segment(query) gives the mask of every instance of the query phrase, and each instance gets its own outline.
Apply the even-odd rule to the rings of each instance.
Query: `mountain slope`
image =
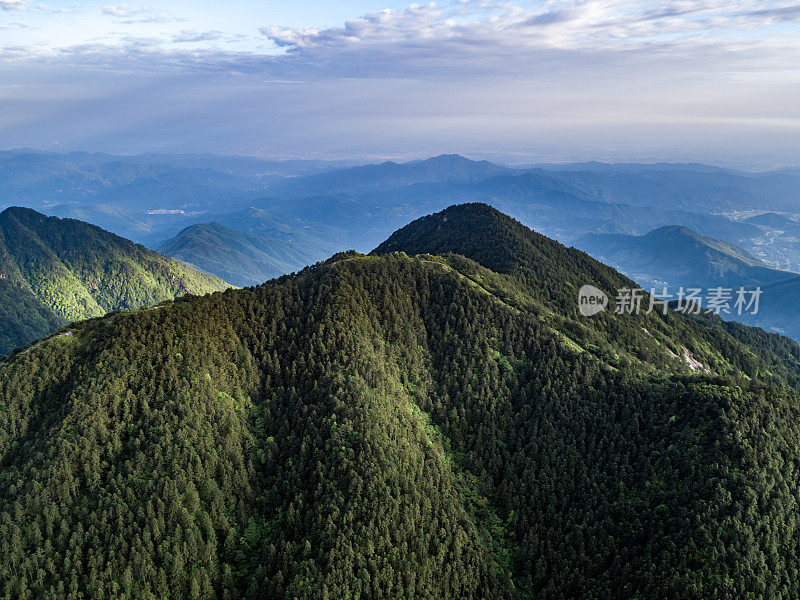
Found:
[[[201,294],[224,289],[228,286],[219,279],[190,269],[177,262],[83,222],[67,219],[49,218],[30,209],[13,208],[0,212],[0,280],[6,289],[4,293],[9,302],[0,305],[3,336],[6,341],[0,350],[2,354],[55,330],[54,324],[101,316],[110,311],[150,305],[187,293]],[[12,295],[9,286],[16,288]]]
[[[649,312],[648,295],[643,298],[639,315],[613,315],[613,303],[618,290],[638,286],[635,282],[577,249],[568,248],[533,231],[488,205],[478,203],[454,206],[438,213],[423,217],[398,230],[374,251],[374,255],[400,252],[410,254],[443,254],[484,288],[516,307],[537,314],[539,319],[552,324],[570,347],[591,353],[614,367],[637,365],[638,369],[672,371],[675,367],[669,359],[681,357],[683,364],[693,370],[698,369],[689,357],[700,359],[701,371],[730,375],[740,371],[757,373],[760,379],[777,381],[771,378],[781,372],[782,380],[796,382],[794,373],[800,364],[789,359],[789,368],[778,366],[771,350],[764,351],[764,342],[758,334],[740,334],[737,339],[758,339],[755,345],[742,348],[719,334],[718,327],[698,329],[693,320],[672,312],[662,314],[658,304]],[[578,289],[589,283],[606,293],[611,303],[607,310],[588,319],[579,314],[577,301]],[[771,363],[772,367],[759,370],[752,361],[754,353],[761,360]],[[472,260],[491,271],[475,270]],[[728,348],[723,357],[718,352],[721,347]],[[792,347],[797,345],[790,340],[784,340]]]
[[[181,598],[794,598],[800,591],[797,529],[800,405],[790,386],[800,375],[792,354],[673,313],[582,318],[574,307],[579,282],[607,289],[630,281],[586,255],[546,239],[485,205],[467,205],[422,218],[392,236],[377,255],[340,254],[313,268],[253,288],[178,300],[159,309],[89,321],[11,358],[0,370],[0,587],[10,597]]]
[[[239,286],[255,285],[280,275],[295,271],[329,257],[343,233],[335,228],[322,226],[310,227],[301,221],[281,216],[261,209],[250,208],[240,212],[214,216],[222,222],[203,223],[190,226],[162,244],[158,249],[160,253],[167,255]]]
[[[767,212],[747,218],[745,222],[756,225],[778,230],[786,230],[796,232],[800,229],[800,223],[796,220],[780,214],[772,213]]]
[[[269,243],[262,238],[232,230],[218,223],[213,222],[189,226],[177,236],[167,241],[159,248],[159,252],[185,263],[192,267],[215,275],[238,286],[247,286],[256,285],[283,274],[296,270],[296,266],[267,254]]]
[[[642,236],[603,234],[587,235],[576,241],[575,245],[600,260],[617,268],[647,288],[667,285],[676,289],[680,286],[705,288],[716,286],[755,286],[793,277],[792,273],[771,268],[745,251],[729,243],[704,236],[684,227],[666,226],[652,231]]]
[[[14,348],[23,346],[34,340],[47,337],[65,323],[56,316],[52,310],[43,303],[27,288],[18,286],[23,284],[17,279],[10,281],[6,278],[0,277],[0,318],[2,322],[0,329],[0,356],[4,356]]]
[[[800,313],[797,309],[797,299],[800,295],[800,276],[796,276],[762,286],[757,314],[736,315],[734,318],[746,324],[763,328],[768,331],[791,337],[795,340],[800,340]]]
[[[267,252],[277,260],[293,265],[293,271],[326,258],[341,248],[345,233],[343,229],[325,224],[309,223],[309,216],[288,216],[281,213],[250,207],[242,211],[228,214],[212,215],[216,221],[229,228],[262,238],[267,244]]]

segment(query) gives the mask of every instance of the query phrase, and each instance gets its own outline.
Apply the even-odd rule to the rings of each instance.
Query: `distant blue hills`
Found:
[[[701,164],[609,164],[597,162],[511,167],[449,153],[423,160],[361,164],[313,160],[273,161],[251,157],[150,154],[130,157],[88,153],[59,154],[22,150],[0,153],[0,208],[13,205],[27,206],[52,215],[83,220],[143,244],[238,285],[250,285],[327,258],[335,251],[351,249],[368,251],[409,221],[457,203],[485,202],[542,233],[608,261],[642,282],[714,279],[768,284],[800,270],[800,169],[750,173]]]

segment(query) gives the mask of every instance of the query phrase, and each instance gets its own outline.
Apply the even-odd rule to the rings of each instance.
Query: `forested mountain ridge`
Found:
[[[228,286],[220,279],[191,269],[182,264],[87,223],[70,219],[47,217],[30,209],[10,208],[0,213],[0,297],[0,355],[55,331],[58,326],[74,321],[103,315],[112,310],[131,309],[154,304],[187,293],[201,294],[224,289]]]
[[[794,345],[769,344],[743,328],[733,336],[723,327],[671,314],[578,316],[576,283],[591,283],[607,290],[630,281],[584,254],[546,239],[484,205],[466,205],[423,218],[397,233],[375,255],[339,254],[324,263],[254,288],[179,299],[156,310],[93,319],[10,358],[0,369],[0,593],[9,598],[707,598],[793,598],[800,592],[797,528],[800,408],[793,387],[799,374]]]
[[[612,304],[619,289],[637,287],[635,282],[577,249],[569,248],[529,229],[517,221],[483,203],[459,205],[419,219],[397,231],[373,251],[374,256],[400,251],[412,255],[425,253],[447,255],[449,261],[459,262],[463,256],[490,270],[487,281],[494,281],[499,297],[508,295],[543,319],[553,322],[557,330],[569,337],[590,336],[586,348],[599,351],[613,365],[639,363],[638,368],[649,369],[660,363],[666,372],[675,369],[670,363],[662,363],[664,356],[697,357],[706,370],[718,374],[732,374],[744,371],[748,376],[767,381],[790,380],[793,387],[800,382],[800,348],[791,340],[772,334],[764,338],[761,330],[741,326],[728,328],[727,333],[743,341],[746,347],[731,342],[727,337],[719,337],[720,327],[697,329],[695,319],[688,319],[671,311],[664,315],[661,305],[655,304],[649,315],[649,296],[642,299],[640,314],[622,318],[612,314],[614,306],[588,320],[578,313],[577,294],[580,287],[589,283],[604,291]],[[770,369],[757,368],[751,361],[752,354],[774,366]],[[780,360],[772,356],[774,348],[782,348]]]

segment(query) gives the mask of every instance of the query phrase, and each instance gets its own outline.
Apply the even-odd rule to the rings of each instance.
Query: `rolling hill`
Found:
[[[176,259],[192,267],[214,275],[241,287],[259,284],[276,277],[293,271],[304,265],[299,265],[276,258],[270,254],[270,243],[263,238],[232,230],[218,223],[214,222],[189,226],[177,236],[167,241],[159,248],[159,252]]]
[[[800,340],[800,312],[797,305],[797,299],[800,295],[800,275],[762,286],[757,314],[748,314],[732,317],[741,322],[790,337],[795,340]]]
[[[368,256],[350,252],[258,287],[176,300],[160,309],[87,321],[10,359],[0,367],[0,587],[8,597],[183,598],[785,598],[799,595],[797,507],[800,501],[799,348],[785,337],[673,313],[580,316],[576,291],[588,283],[609,294],[632,281],[586,255],[540,235],[484,204],[450,207],[404,226]]]
[[[765,227],[770,229],[790,231],[794,233],[800,231],[800,223],[796,219],[790,218],[785,215],[767,212],[747,218],[745,222]]]
[[[101,316],[111,311],[149,306],[187,293],[202,294],[224,289],[229,286],[219,279],[189,268],[178,262],[91,225],[76,220],[47,217],[30,209],[11,208],[0,213],[0,294],[4,300],[0,305],[0,355],[54,332],[60,326],[73,321]]]
[[[793,273],[774,269],[733,244],[701,235],[685,227],[665,226],[654,230],[642,236],[603,234],[592,234],[581,237],[575,242],[575,246],[605,263],[613,266],[647,288],[666,285],[677,290],[679,286],[702,288],[718,286],[736,287],[741,286],[757,286],[793,277]]]
[[[301,220],[284,217],[265,210],[252,208],[237,213],[216,215],[222,222],[201,223],[187,227],[176,236],[166,241],[158,248],[159,252],[239,286],[257,285],[269,279],[298,270],[324,259],[338,249],[337,244],[345,236],[342,231],[332,227],[307,225]]]

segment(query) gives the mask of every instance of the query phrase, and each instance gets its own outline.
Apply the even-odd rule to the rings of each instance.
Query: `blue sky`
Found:
[[[89,43],[123,43],[127,37],[145,37],[161,39],[164,47],[178,48],[180,44],[190,44],[189,48],[212,47],[245,50],[255,52],[269,52],[274,46],[259,31],[259,26],[303,27],[328,28],[340,25],[352,17],[389,8],[404,9],[407,4],[381,1],[361,2],[348,0],[336,1],[299,2],[231,0],[225,2],[161,0],[153,3],[83,2],[56,0],[48,2],[6,0],[0,4],[8,9],[1,13],[3,45],[16,45],[55,49]]]
[[[0,147],[99,150],[126,153],[151,151],[240,153],[277,157],[413,158],[447,151],[520,162],[531,160],[696,160],[745,166],[800,165],[800,4],[771,0],[681,0],[674,2],[603,0],[456,0],[421,5],[387,1],[290,2],[250,0],[140,3],[0,0]]]

